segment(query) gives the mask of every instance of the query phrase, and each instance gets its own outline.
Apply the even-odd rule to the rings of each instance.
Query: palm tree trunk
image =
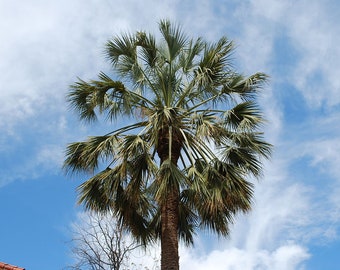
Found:
[[[178,240],[178,216],[179,194],[179,190],[173,190],[168,195],[166,199],[161,208],[161,270],[179,270]]]
[[[167,195],[161,206],[161,270],[179,270],[179,257],[178,248],[179,244],[178,233],[179,209],[179,185],[170,190]],[[166,128],[160,130],[159,137],[158,147],[157,151],[160,158],[161,165],[168,158],[169,148],[169,130]],[[182,146],[182,135],[174,133],[173,136],[172,149],[171,153],[172,153],[171,159],[172,163],[177,164]]]

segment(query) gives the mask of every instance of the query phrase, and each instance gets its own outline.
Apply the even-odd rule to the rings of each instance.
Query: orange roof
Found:
[[[24,270],[26,269],[22,268],[8,264],[0,262],[0,270]]]

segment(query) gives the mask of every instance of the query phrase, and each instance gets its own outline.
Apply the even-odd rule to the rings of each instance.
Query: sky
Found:
[[[79,77],[86,80],[95,79],[99,71],[110,71],[110,66],[103,55],[104,43],[116,34],[141,30],[156,32],[159,19],[168,18],[181,24],[185,32],[194,37],[201,36],[210,41],[226,36],[235,42],[234,63],[238,70],[247,75],[260,71],[270,75],[270,80],[262,92],[259,101],[268,122],[265,128],[266,139],[275,146],[272,159],[265,163],[263,179],[255,183],[255,198],[252,212],[245,216],[238,216],[228,239],[220,239],[204,231],[197,237],[195,248],[181,248],[180,259],[181,269],[250,270],[301,270],[337,269],[340,265],[340,68],[340,2],[336,0],[267,0],[189,1],[167,0],[163,1],[99,0],[28,0],[24,1],[0,0],[0,261],[23,267],[29,270],[40,269],[61,270],[72,262],[70,251],[71,225],[77,222],[82,209],[76,202],[76,187],[85,179],[69,178],[61,169],[67,143],[83,140],[87,135],[101,135],[108,127],[103,124],[86,126],[78,121],[76,115],[68,109],[65,98],[71,84]]]

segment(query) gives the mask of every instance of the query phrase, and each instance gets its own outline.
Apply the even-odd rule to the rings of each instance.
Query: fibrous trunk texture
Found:
[[[173,190],[167,197],[165,201],[161,207],[161,224],[162,228],[161,235],[161,270],[179,270],[178,240],[178,214],[179,194],[178,190]]]
[[[167,195],[161,203],[161,270],[179,270],[178,237],[179,202],[179,187],[176,185],[170,189]],[[161,163],[169,158],[169,129],[165,128],[159,131],[158,152]],[[182,136],[180,133],[172,132],[171,162],[177,165],[177,164],[182,146]]]

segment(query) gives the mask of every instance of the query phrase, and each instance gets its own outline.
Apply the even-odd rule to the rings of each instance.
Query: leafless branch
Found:
[[[76,263],[72,266],[70,266],[66,269],[83,270],[87,269],[96,270],[117,270],[132,269],[133,264],[130,260],[131,252],[141,246],[135,241],[116,223],[114,218],[107,215],[102,215],[94,213],[90,213],[82,217],[80,224],[73,224],[73,232],[74,236],[72,240],[73,247],[72,250]]]

